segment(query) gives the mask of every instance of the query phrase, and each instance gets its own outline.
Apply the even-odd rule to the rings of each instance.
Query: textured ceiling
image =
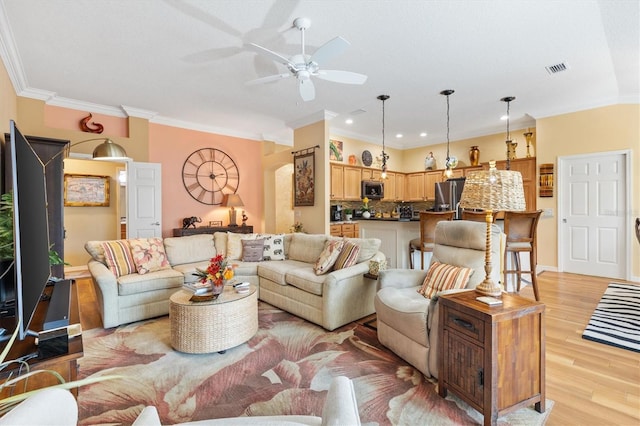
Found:
[[[331,132],[380,144],[382,136],[380,93],[391,95],[385,106],[386,143],[391,147],[408,148],[446,142],[446,99],[438,93],[444,89],[455,89],[451,99],[451,140],[504,131],[505,96],[517,97],[511,104],[511,128],[531,127],[537,118],[618,103],[638,103],[640,96],[640,7],[638,1],[539,0],[533,1],[307,0],[194,0],[190,1],[150,0],[2,0],[0,10],[0,53],[19,95],[46,99],[48,103],[96,112],[125,113],[150,117],[151,121],[288,144],[292,142],[292,128],[322,114],[333,117]],[[316,99],[306,103],[300,99],[294,78],[257,86],[246,86],[244,82],[276,73],[286,72],[286,68],[246,48],[246,43],[256,43],[286,56],[300,53],[300,34],[291,24],[296,17],[308,17],[312,23],[306,34],[307,54],[339,34],[351,43],[349,49],[320,67],[368,74],[365,85],[346,85],[315,79]],[[564,62],[569,70],[551,76],[544,67]],[[349,116],[355,121],[351,126],[344,123]]]

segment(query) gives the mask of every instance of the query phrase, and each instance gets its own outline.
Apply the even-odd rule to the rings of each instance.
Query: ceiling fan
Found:
[[[301,31],[301,53],[294,55],[289,58],[254,43],[247,45],[252,49],[287,67],[289,72],[264,77],[249,81],[246,85],[253,85],[271,82],[295,76],[298,81],[300,95],[304,101],[312,101],[315,97],[315,88],[311,77],[315,77],[329,81],[346,84],[362,84],[368,79],[366,75],[340,70],[322,70],[320,65],[331,58],[343,52],[351,43],[339,36],[332,39],[320,47],[311,55],[305,54],[305,30],[310,27],[311,21],[307,18],[296,18],[293,23],[294,27]]]

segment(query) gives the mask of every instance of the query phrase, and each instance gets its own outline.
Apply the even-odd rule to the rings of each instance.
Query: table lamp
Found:
[[[229,214],[229,226],[234,227],[238,226],[236,219],[236,212],[235,207],[243,207],[244,205],[239,195],[237,194],[228,194],[224,197],[222,205],[226,207],[230,207]]]
[[[484,281],[475,288],[477,292],[487,296],[500,297],[502,292],[502,286],[493,282],[490,276],[492,271],[491,254],[491,227],[494,211],[524,211],[526,206],[521,172],[506,170],[496,170],[495,161],[491,161],[489,170],[471,172],[466,177],[460,203],[460,207],[464,209],[483,209],[486,213],[486,238],[485,271],[486,275]]]

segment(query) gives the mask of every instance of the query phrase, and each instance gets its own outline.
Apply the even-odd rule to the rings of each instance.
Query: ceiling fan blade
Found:
[[[318,48],[311,57],[309,61],[319,64],[323,64],[328,61],[335,56],[339,55],[347,49],[350,45],[350,43],[342,37],[338,36]]]
[[[250,43],[246,46],[259,53],[267,56],[273,60],[286,66],[295,68],[295,64],[294,64],[287,58],[277,53],[258,45],[254,43]]]
[[[280,80],[286,78],[290,77],[292,74],[288,73],[284,73],[282,74],[278,74],[264,77],[252,80],[246,82],[245,85],[255,85],[260,84],[267,83]]]
[[[315,88],[313,82],[309,79],[299,79],[299,88],[300,94],[302,98],[305,102],[310,101],[315,99]]]
[[[364,84],[368,77],[366,75],[352,72],[348,71],[334,70],[319,70],[315,76],[318,78],[329,81],[346,84]]]

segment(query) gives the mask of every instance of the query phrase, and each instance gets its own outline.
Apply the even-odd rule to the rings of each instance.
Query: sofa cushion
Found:
[[[167,269],[171,267],[168,261],[164,248],[163,242],[161,238],[141,238],[137,239],[131,239],[127,240],[131,249],[132,256],[139,274],[144,274],[158,270]]]
[[[451,289],[460,289],[465,288],[470,277],[474,270],[464,267],[457,267],[452,265],[444,264],[437,262],[433,262],[430,267],[424,280],[422,286],[417,292],[421,294],[426,298],[430,299],[438,292]]]
[[[192,283],[198,281],[199,277],[195,275],[196,269],[205,270],[209,264],[209,260],[205,260],[207,261],[203,261],[188,263],[184,263],[172,266],[172,269],[181,273],[184,277],[184,283]]]
[[[241,260],[242,256],[242,240],[255,240],[258,234],[243,234],[237,233],[227,232],[226,255],[227,260]]]
[[[430,304],[430,300],[423,297],[416,292],[421,287],[394,288],[396,287],[384,287],[377,292],[375,303],[377,317],[395,330],[402,330],[403,334],[423,346],[429,348],[427,326],[427,320]]]
[[[242,262],[259,262],[263,260],[264,244],[264,239],[260,238],[253,240],[241,240],[242,246]]]
[[[294,233],[291,239],[291,243],[288,251],[289,259],[314,264],[319,257],[323,250],[327,236],[322,234],[314,234]]]
[[[108,266],[105,258],[103,245],[101,244],[106,241],[98,241],[92,240],[86,242],[84,246],[86,251],[91,255],[92,259],[102,263],[106,266]]]
[[[346,240],[352,242],[360,247],[360,252],[356,263],[361,263],[370,259],[378,252],[381,245],[381,240],[377,238],[346,238]],[[336,239],[341,237],[330,237]]]
[[[169,237],[164,239],[164,245],[167,258],[171,266],[191,263],[209,260],[217,254],[216,248],[214,241],[213,235],[209,234],[194,235],[181,237]]]
[[[343,240],[327,240],[323,250],[319,257],[316,261],[313,268],[316,275],[321,275],[326,273],[330,271],[338,258],[345,243]]]
[[[103,256],[107,266],[112,273],[117,277],[130,274],[136,272],[136,266],[133,259],[129,245],[125,240],[116,240],[114,241],[106,241],[102,243]]]
[[[285,260],[284,243],[284,234],[258,234],[257,238],[261,238],[264,239],[264,247],[263,260]]]
[[[301,268],[309,268],[312,272],[312,265],[303,262],[292,260],[286,260],[275,262],[273,261],[257,263],[258,267],[258,275],[275,283],[281,285],[287,285],[286,278],[287,273],[294,269]]]
[[[285,277],[286,283],[302,290],[306,292],[320,296],[322,296],[323,284],[326,278],[324,275],[318,275],[312,266],[307,264],[306,266],[298,268],[292,268],[287,272]]]
[[[345,242],[335,262],[334,267],[337,270],[346,268],[355,265],[357,262],[361,248],[360,246],[350,241],[345,241]]]
[[[118,294],[121,296],[143,293],[149,291],[154,291],[162,289],[177,288],[183,286],[183,275],[178,271],[171,269],[162,269],[142,275],[136,273],[122,276],[117,279],[118,287]]]

